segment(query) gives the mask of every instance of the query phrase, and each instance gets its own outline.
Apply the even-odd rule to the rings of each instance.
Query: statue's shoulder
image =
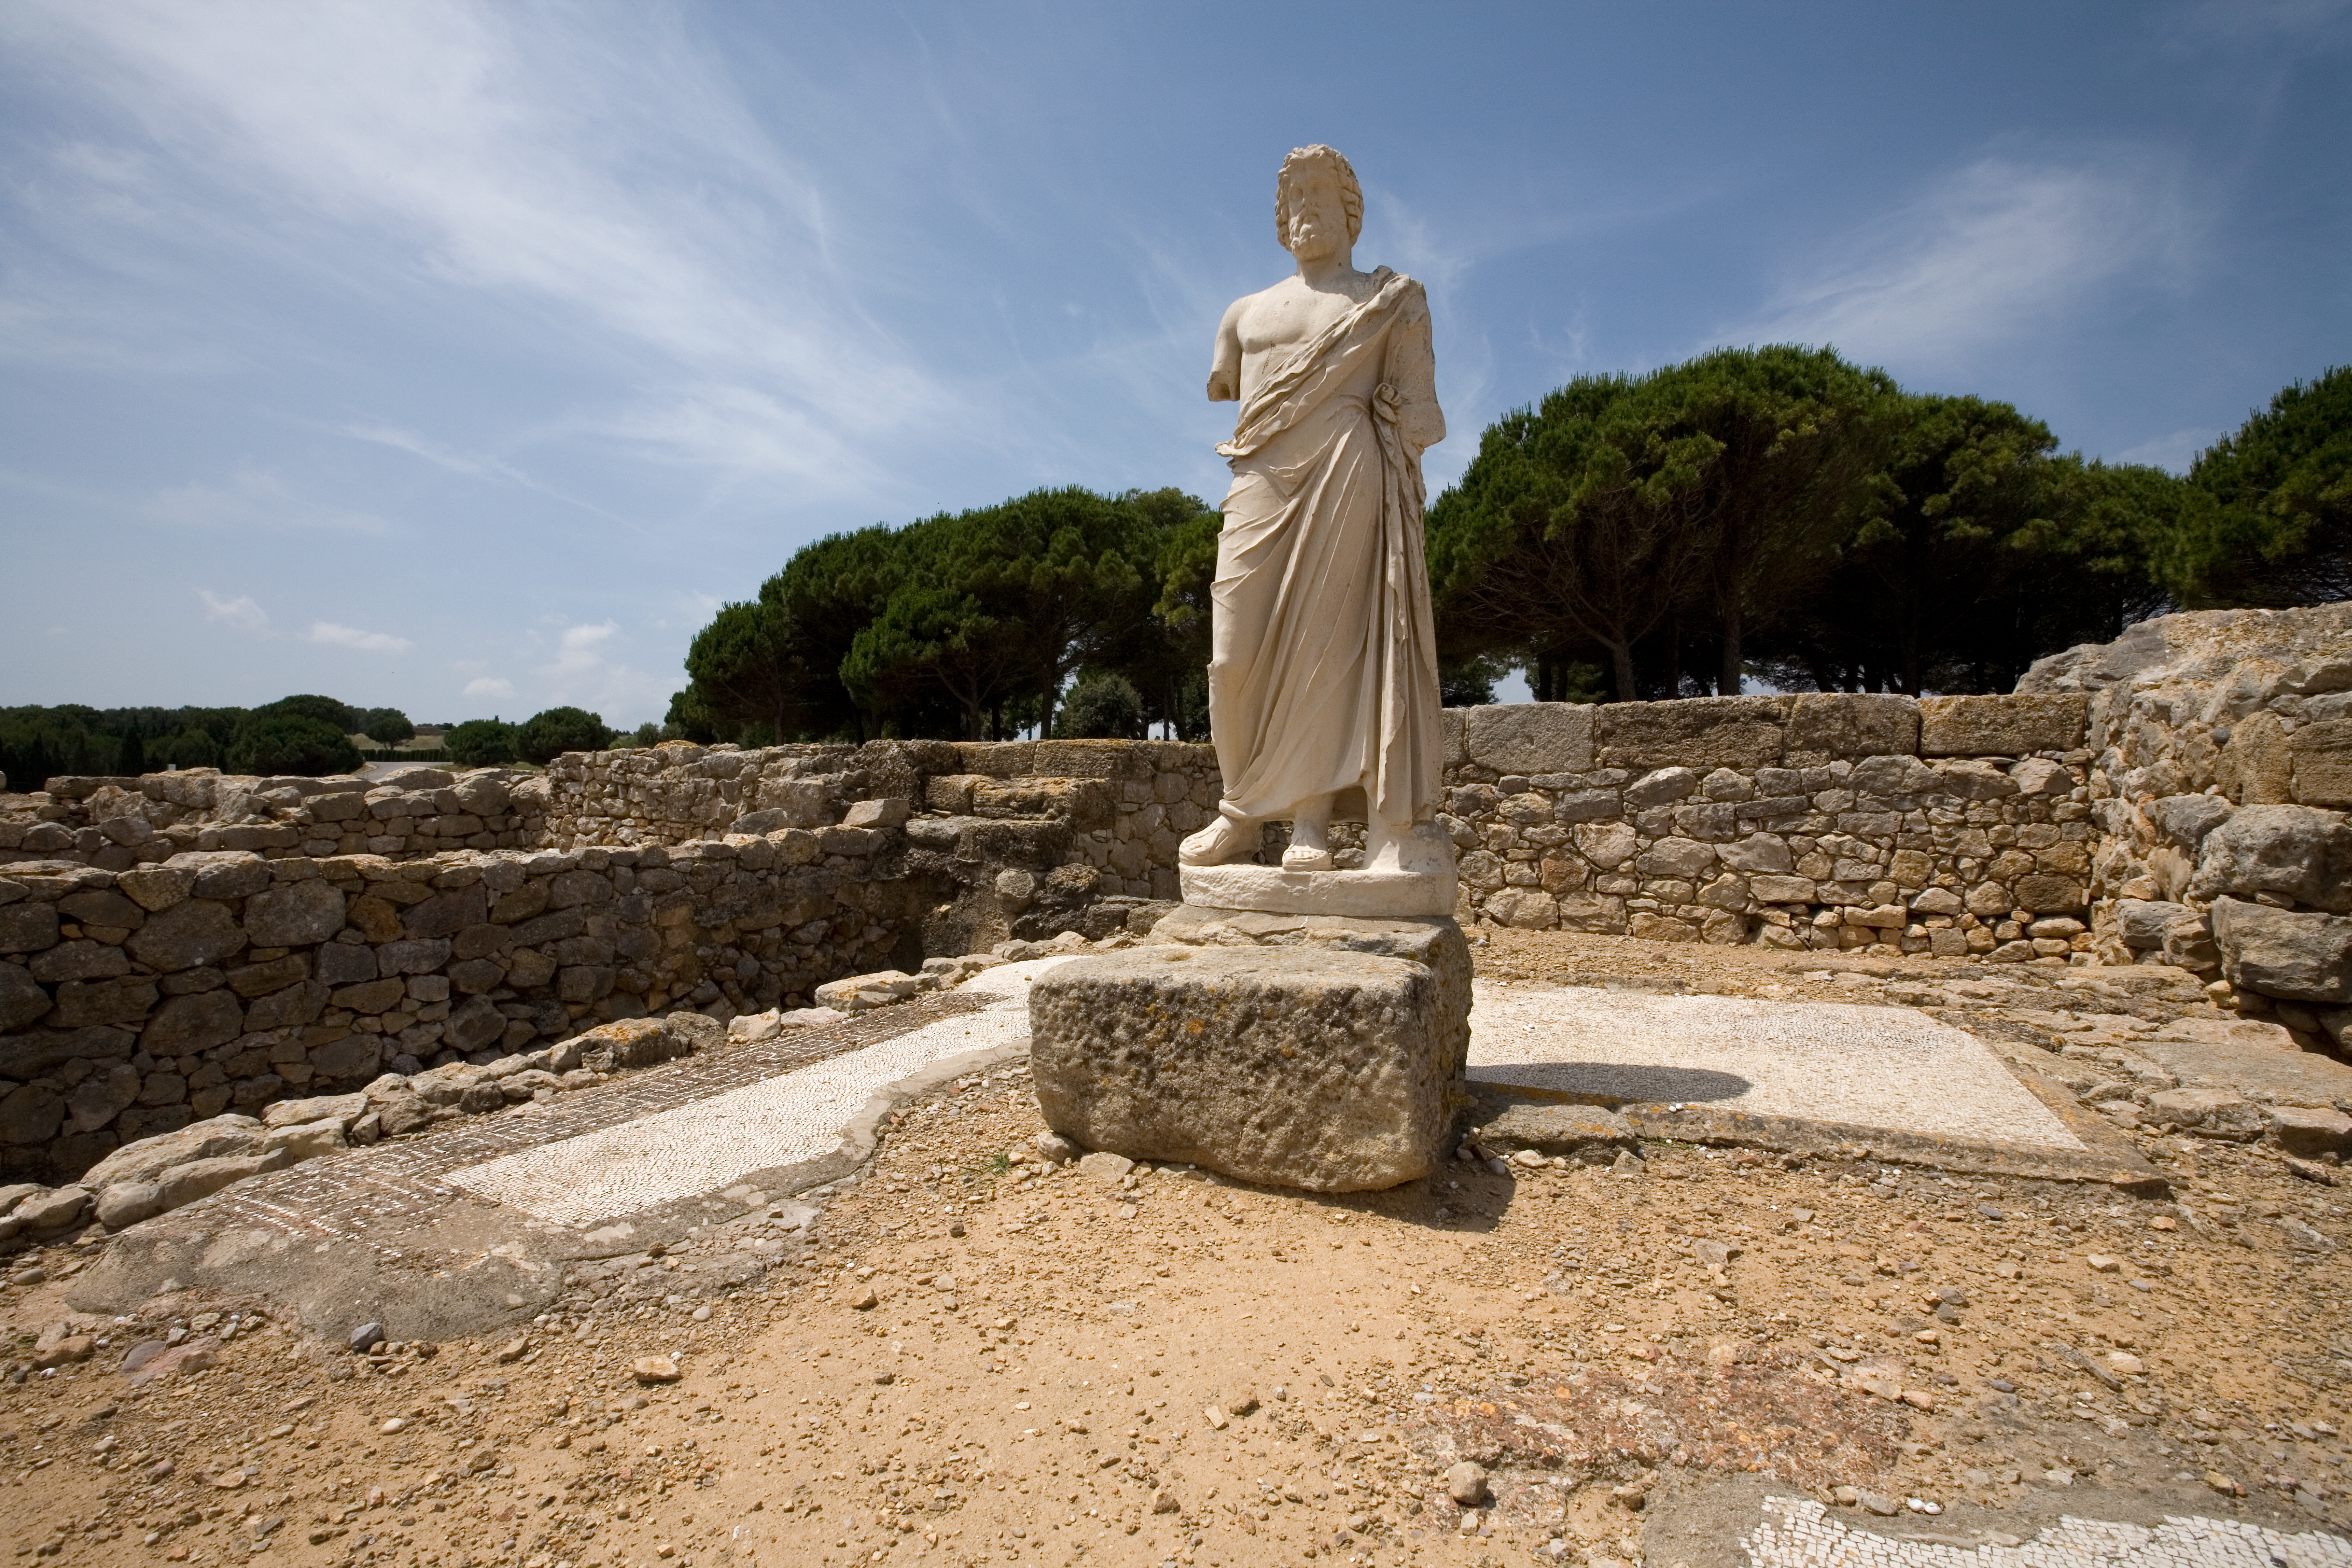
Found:
[[[1370,275],[1374,281],[1373,295],[1394,289],[1399,304],[1408,310],[1426,310],[1426,291],[1420,281],[1390,267],[1381,266],[1374,268]]]

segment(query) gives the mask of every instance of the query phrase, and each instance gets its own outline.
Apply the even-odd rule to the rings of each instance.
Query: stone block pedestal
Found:
[[[1372,920],[1237,912],[1185,907],[1161,921],[1151,945],[1057,965],[1034,982],[1030,995],[1033,1072],[1046,1124],[1082,1145],[1146,1161],[1192,1163],[1252,1182],[1328,1192],[1378,1190],[1426,1175],[1441,1159],[1467,1045],[1469,969],[1466,943],[1451,920]]]

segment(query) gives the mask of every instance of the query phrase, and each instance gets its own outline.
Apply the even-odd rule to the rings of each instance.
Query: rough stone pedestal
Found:
[[[1047,1125],[1085,1146],[1154,1162],[1193,1163],[1249,1181],[1328,1192],[1378,1190],[1426,1175],[1440,1160],[1466,1049],[1470,973],[1466,943],[1451,920],[1281,916],[1184,907],[1159,922],[1151,946],[1066,963],[1039,976],[1031,988],[1032,1064]]]

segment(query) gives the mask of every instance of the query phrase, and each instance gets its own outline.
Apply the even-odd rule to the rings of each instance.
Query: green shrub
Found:
[[[331,697],[314,694],[299,694],[286,697],[253,710],[256,716],[289,715],[310,718],[332,726],[339,734],[348,734],[360,730],[361,717],[360,711]]]
[[[594,751],[606,747],[614,734],[598,715],[574,707],[559,707],[542,711],[524,722],[518,733],[516,746],[524,760],[543,765],[564,752]]]
[[[380,744],[394,748],[415,736],[415,726],[404,712],[396,709],[379,708],[368,710],[359,716],[359,731]]]
[[[191,725],[159,742],[151,749],[150,759],[152,763],[167,763],[180,768],[219,767],[222,761],[222,749],[209,733]]]
[[[463,767],[480,767],[512,762],[518,756],[515,727],[494,719],[465,721],[447,731],[444,738],[444,749],[450,761]]]
[[[1130,680],[1117,673],[1106,672],[1084,676],[1070,689],[1055,716],[1055,736],[1065,739],[1143,739],[1145,732],[1144,707],[1139,692]]]
[[[323,721],[296,712],[259,710],[238,728],[227,751],[227,767],[233,773],[315,775],[353,772],[362,764],[360,755],[343,731]]]

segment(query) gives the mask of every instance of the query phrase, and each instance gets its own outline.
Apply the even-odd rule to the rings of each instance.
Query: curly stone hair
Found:
[[[1348,160],[1335,149],[1321,143],[1293,149],[1283,162],[1277,177],[1276,226],[1278,242],[1288,249],[1287,216],[1291,193],[1298,175],[1306,169],[1318,163],[1330,169],[1340,184],[1350,245],[1360,238],[1363,204],[1360,184]]]

